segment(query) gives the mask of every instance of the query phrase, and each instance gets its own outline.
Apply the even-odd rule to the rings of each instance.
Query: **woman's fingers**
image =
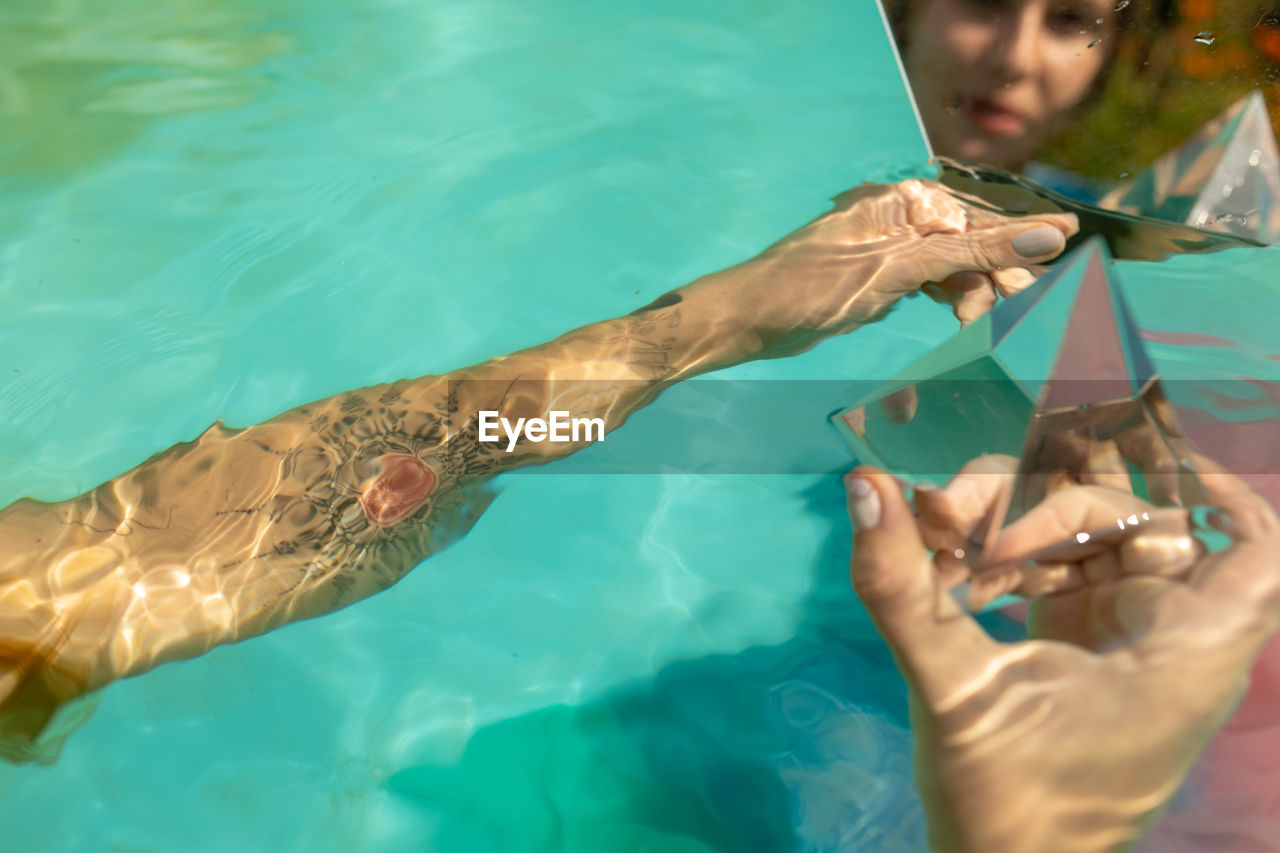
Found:
[[[972,323],[992,308],[1000,297],[1008,297],[1020,291],[1035,281],[1036,276],[1024,267],[1011,267],[989,272],[967,270],[952,274],[941,282],[927,284],[921,290],[936,302],[950,305],[956,318],[964,325]]]
[[[1080,474],[1081,484],[1102,486],[1129,493],[1133,491],[1128,467],[1115,443],[1108,440],[1095,440],[1090,442],[1090,446]]]
[[[1013,218],[980,209],[936,182],[911,180],[883,186],[865,185],[836,197],[836,209],[800,231],[807,238],[844,245],[857,244],[888,246],[880,277],[885,304],[922,287],[934,298],[949,302],[961,323],[970,324],[993,306],[1000,295],[1010,295],[1026,287],[1035,277],[1025,268],[1056,258],[1065,247],[1066,239],[1079,229],[1073,214],[1049,213]],[[926,287],[927,282],[943,283]]]
[[[1017,590],[1023,582],[1021,569],[1008,568],[982,572],[971,575],[968,581],[966,597],[966,606],[973,611],[979,610],[998,598]]]
[[[1122,433],[1114,440],[1123,458],[1132,462],[1142,470],[1150,500],[1157,505],[1182,505],[1183,479],[1184,473],[1177,457],[1170,446],[1156,428],[1144,420],[1141,424]]]
[[[1237,541],[1265,539],[1272,539],[1280,533],[1280,520],[1274,508],[1243,481],[1216,462],[1197,453],[1192,459],[1194,467],[1204,488],[1209,503],[1221,510],[1218,527]]]
[[[1024,267],[1007,267],[986,272],[975,270],[967,270],[952,274],[939,283],[927,285],[923,291],[935,301],[951,305],[957,318],[964,326],[973,322],[993,307],[999,297],[1009,297],[1024,289],[1036,280],[1036,275]]]
[[[1149,513],[1150,517],[1121,542],[1118,551],[1120,563],[1126,576],[1141,575],[1157,576],[1173,579],[1185,579],[1206,554],[1206,548],[1194,534],[1194,525],[1188,512],[1170,509],[1152,509]]]
[[[1024,267],[1009,267],[1004,269],[996,270],[990,273],[991,280],[1000,296],[1007,298],[1023,290],[1035,281],[1037,276],[1033,271]]]
[[[929,704],[944,702],[958,690],[979,676],[997,649],[995,643],[937,582],[930,556],[918,534],[915,517],[893,478],[873,468],[858,468],[845,478],[850,510],[855,529],[851,577],[855,589],[876,626],[893,651],[907,677]]]
[[[1139,498],[1110,488],[1095,486],[1080,486],[1055,491],[1002,531],[997,540],[988,550],[985,560],[992,566],[1022,563],[1029,560],[1040,562],[1077,562],[1102,551],[1113,548],[1129,535],[1132,529],[1149,520],[1154,508]],[[1161,512],[1182,512],[1176,509]]]
[[[966,270],[952,274],[937,285],[953,309],[953,313],[963,326],[972,323],[992,308],[997,300],[996,286],[989,273],[975,270]]]
[[[908,386],[888,394],[879,401],[882,411],[890,422],[896,424],[902,424],[909,423],[914,417],[918,408],[918,395],[914,386]]]
[[[992,514],[1003,495],[1011,486],[1019,462],[1014,456],[991,454],[969,460],[943,489],[918,487],[913,498],[925,544],[932,551],[953,552],[958,549],[966,550],[983,542]]]
[[[958,272],[975,270],[987,273],[1011,267],[1020,267],[1053,259],[1065,248],[1066,239],[1078,229],[1073,218],[1043,216],[1012,221],[1008,224],[959,233],[932,233],[920,239],[916,251],[897,261],[911,267],[902,274],[922,282],[927,281],[941,282]]]
[[[1232,547],[1201,560],[1194,569],[1190,582],[1208,602],[1219,610],[1224,628],[1228,622],[1235,623],[1242,634],[1261,644],[1280,626],[1280,521],[1274,508],[1243,481],[1212,460],[1196,454],[1193,462],[1210,503],[1217,508],[1216,526],[1234,539]]]
[[[1060,430],[1045,430],[1039,434],[1038,441],[1028,453],[1027,476],[1019,495],[1020,503],[1019,511],[1029,508],[1057,490],[1077,485],[1090,485],[1110,488],[1122,492],[1133,493],[1129,470],[1114,441],[1095,439],[1089,431]]]
[[[1001,287],[1010,292],[1025,285],[1026,275],[1004,272],[1050,260],[1062,252],[1067,237],[1077,231],[1076,217],[1067,213],[1016,217],[985,213],[936,182],[909,180],[887,185],[865,185],[838,196],[834,208],[767,249],[755,261],[762,274],[799,280],[798,290],[813,291],[808,285],[818,279],[830,279],[832,286],[811,294],[818,307],[797,306],[801,323],[815,323],[823,329],[846,330],[850,324],[876,321],[900,298],[957,273],[975,271],[982,273],[958,294],[946,294],[938,288],[929,288],[935,296],[942,292],[964,322],[971,322],[992,306]],[[1000,271],[999,282],[987,274]]]
[[[1020,585],[1012,591],[1023,598],[1032,598],[1079,589],[1086,585],[1081,568],[1072,564],[1064,563],[1023,567],[1020,571]]]

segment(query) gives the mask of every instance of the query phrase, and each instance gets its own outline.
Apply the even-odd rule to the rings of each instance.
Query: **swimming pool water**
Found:
[[[872,2],[651,4],[639,9],[545,0],[538,2],[133,1],[106,6],[81,2],[0,11],[0,224],[0,506],[23,495],[56,500],[87,489],[220,419],[240,426],[344,389],[463,366],[643,304],[672,287],[745,258],[824,209],[824,199],[864,179],[888,179],[918,168],[924,152]],[[111,686],[53,767],[0,767],[4,846],[16,850],[635,850],[920,849],[922,832],[912,792],[901,684],[847,587],[848,531],[838,479],[831,475],[567,475],[509,475],[497,500],[469,535],[389,591],[344,611]],[[732,378],[862,380],[887,377],[950,330],[950,321],[919,299],[888,321],[794,359],[734,368]],[[1267,279],[1257,253],[1132,267],[1152,299],[1134,301],[1170,329],[1205,319],[1172,309],[1171,291],[1220,307],[1222,269],[1239,281]],[[824,471],[841,472],[852,460],[834,450]],[[805,428],[828,409],[794,412]]]

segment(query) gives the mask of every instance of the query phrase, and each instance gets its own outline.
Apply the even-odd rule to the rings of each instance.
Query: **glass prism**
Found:
[[[1100,201],[1100,206],[1128,213],[1184,223],[1197,228],[1233,234],[1271,244],[1280,241],[1280,155],[1262,94],[1256,90],[1204,126],[1191,139],[1159,158],[1151,167],[1131,181],[1116,188]]]
[[[1003,453],[1019,460],[1015,478],[991,517],[993,530],[1023,514],[1055,487],[1075,483],[1113,485],[1158,504],[1191,506],[1203,501],[1202,489],[1177,418],[1117,285],[1103,240],[1093,237],[1026,290],[1009,299],[832,418],[861,461],[878,466],[913,483],[944,483],[973,457]]]

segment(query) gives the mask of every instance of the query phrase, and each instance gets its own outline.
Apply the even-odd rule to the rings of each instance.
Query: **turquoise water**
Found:
[[[239,426],[347,388],[459,367],[640,306],[673,286],[743,259],[824,209],[826,197],[865,179],[887,179],[917,168],[925,155],[872,2],[656,4],[625,10],[564,1],[428,3],[212,0],[85,3],[0,11],[0,505],[24,495],[56,500],[85,490],[220,419]],[[638,850],[919,849],[922,834],[912,794],[901,684],[847,587],[848,528],[834,475],[562,475],[513,476],[471,534],[387,592],[347,610],[111,686],[54,767],[0,767],[5,848],[19,850]],[[951,329],[950,320],[919,299],[888,321],[794,359],[733,369],[732,378],[862,380],[888,377]],[[1136,269],[1165,328],[1204,320],[1169,308],[1177,287],[1222,309],[1221,286],[1266,278],[1263,252]],[[852,462],[835,447],[805,468],[839,472]],[[816,404],[793,411],[805,431],[831,408]]]
[[[673,286],[745,258],[824,209],[826,198],[862,179],[916,164],[923,153],[872,4],[679,4],[613,10],[574,3],[140,3],[4,12],[3,263],[0,267],[0,504],[26,494],[53,500],[82,491],[218,420],[243,425],[342,389],[463,366],[643,304]],[[744,849],[787,837],[798,823],[816,843],[859,828],[831,793],[859,779],[863,809],[896,815],[908,806],[903,730],[887,710],[859,711],[896,686],[883,660],[817,642],[816,627],[839,617],[866,634],[841,578],[843,527],[835,482],[814,476],[514,476],[472,534],[387,593],[343,612],[113,686],[52,768],[0,768],[0,806],[10,850],[245,850]],[[924,336],[899,330],[734,376],[830,378],[869,370],[867,358],[893,361],[888,342]]]

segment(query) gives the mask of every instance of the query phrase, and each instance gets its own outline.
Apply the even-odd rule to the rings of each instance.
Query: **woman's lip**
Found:
[[[970,121],[980,129],[992,135],[1007,137],[1016,137],[1026,133],[1027,121],[1017,112],[1002,106],[996,102],[986,98],[972,98],[965,101],[962,107],[962,111]]]

